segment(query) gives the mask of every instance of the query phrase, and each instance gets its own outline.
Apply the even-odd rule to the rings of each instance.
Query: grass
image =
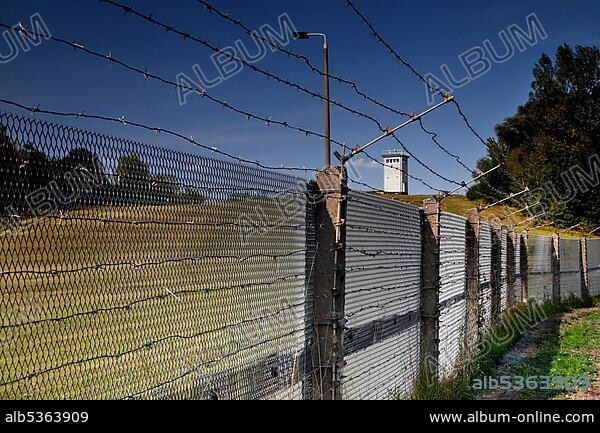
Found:
[[[252,367],[252,361],[292,353],[304,338],[303,280],[292,278],[305,269],[305,253],[290,254],[305,249],[303,231],[283,227],[264,233],[242,234],[237,226],[213,226],[215,222],[240,223],[258,211],[255,224],[262,224],[265,218],[275,222],[280,211],[274,202],[258,204],[249,200],[235,203],[208,203],[192,206],[167,206],[107,207],[74,212],[63,216],[72,219],[25,221],[22,230],[0,237],[0,249],[3,256],[0,281],[0,399],[105,398],[123,398],[162,383],[166,385],[156,390],[155,398],[177,395],[174,390],[188,389],[188,397],[200,396],[208,378],[219,377],[222,372]],[[276,259],[258,257],[240,261],[237,257],[258,254],[281,256]],[[121,224],[115,220],[133,221],[152,220],[153,224]],[[194,374],[186,375],[170,386],[169,381],[196,368]],[[197,226],[167,224],[174,222],[196,222]],[[301,216],[289,224],[303,224],[305,219]],[[179,261],[173,259],[194,257],[198,259]],[[248,386],[240,381],[235,387]]]
[[[481,201],[470,201],[466,196],[460,195],[453,195],[446,198],[442,203],[442,210],[451,213],[466,217],[468,211],[479,206],[484,206],[488,204],[480,200]],[[560,229],[552,225],[547,227],[533,229],[534,226],[540,223],[545,224],[551,222],[546,220],[528,222],[518,226],[520,230],[530,229],[530,234],[539,235],[553,235]],[[499,206],[482,212],[481,216],[484,221],[490,221],[496,217],[503,218],[521,209],[508,206]],[[386,193],[381,195],[387,198],[404,202],[418,207],[422,207],[423,201],[431,197],[431,195],[403,195]],[[524,222],[531,217],[526,211],[513,216],[506,221],[516,225]],[[561,236],[567,238],[580,238],[584,236],[584,232],[573,231],[561,232]]]
[[[475,354],[472,361],[464,362],[469,354],[463,354],[458,364],[462,366],[455,374],[433,381],[428,379],[422,372],[417,379],[413,390],[412,399],[417,400],[471,400],[476,397],[472,385],[474,379],[493,375],[499,362],[510,349],[520,340],[527,329],[545,318],[567,313],[574,309],[590,306],[591,302],[584,302],[574,298],[570,298],[558,304],[547,302],[541,305],[532,304],[519,306],[505,312],[501,322],[483,337],[477,354]],[[572,355],[567,358],[557,338],[546,342],[540,350],[538,362],[549,365],[548,375],[570,376],[579,371],[584,375],[589,365],[589,360]],[[589,329],[574,330],[563,343],[565,348],[572,346],[578,347],[582,344],[596,345],[599,337],[598,322],[591,340]],[[515,375],[526,376],[539,375],[539,369],[532,365],[524,365],[515,371]],[[576,364],[581,368],[575,369]]]

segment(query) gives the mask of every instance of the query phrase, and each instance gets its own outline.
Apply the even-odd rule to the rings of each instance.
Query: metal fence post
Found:
[[[515,282],[516,284],[516,258],[515,254],[516,250],[516,242],[517,236],[513,228],[508,234],[507,251],[507,304],[509,309],[515,307],[516,303]]]
[[[342,396],[342,372],[344,364],[344,350],[343,337],[344,333],[346,237],[346,220],[348,191],[346,169],[338,167],[325,169],[317,175],[317,182],[320,192],[320,199],[316,206],[317,222],[317,233],[315,273],[314,316],[312,360],[313,358],[313,399],[322,400],[340,400]]]
[[[421,307],[421,370],[428,380],[437,378],[439,358],[439,303],[440,281],[440,233],[441,203],[433,197],[425,200],[423,204],[422,245],[423,250],[422,255]]]
[[[558,303],[561,301],[560,278],[560,238],[558,234],[554,234],[552,240],[552,298],[553,302]]]
[[[526,231],[521,234],[520,258],[520,262],[521,284],[521,302],[527,303],[529,298],[528,291],[529,274],[528,273],[529,269],[528,262],[528,244],[529,246],[528,232]]]
[[[467,291],[466,295],[467,307],[466,320],[465,341],[467,349],[473,349],[479,341],[479,299],[481,290],[480,275],[479,250],[480,236],[480,215],[479,210],[475,208],[469,211],[466,228],[466,283]]]
[[[492,252],[491,289],[491,302],[492,324],[494,326],[500,322],[501,318],[501,301],[502,269],[501,271],[502,263],[502,226],[499,220],[492,221]]]
[[[581,297],[583,300],[590,298],[589,285],[588,256],[587,253],[588,249],[587,246],[587,238],[581,238],[581,245],[580,249],[581,255],[580,263],[581,269]]]

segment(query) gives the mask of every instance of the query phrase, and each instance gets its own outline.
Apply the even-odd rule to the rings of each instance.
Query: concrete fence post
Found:
[[[491,302],[492,324],[493,326],[498,325],[501,319],[501,297],[502,275],[502,226],[500,221],[497,219],[492,222],[492,251],[491,256],[492,260],[491,279]]]
[[[438,376],[439,350],[439,306],[440,284],[440,233],[441,205],[438,200],[432,198],[424,201],[423,206],[422,237],[422,259],[421,302],[421,370],[428,380],[435,380]]]
[[[521,302],[526,303],[528,302],[529,295],[528,294],[529,273],[528,258],[528,249],[529,243],[528,232],[526,231],[521,234],[520,259],[520,265],[521,283]]]
[[[312,358],[313,372],[313,400],[340,400],[342,396],[342,372],[344,365],[344,357],[345,277],[346,245],[346,218],[348,193],[346,171],[342,168],[326,168],[316,176],[319,190],[319,199],[316,205],[316,221],[317,225],[316,240],[314,316]]]
[[[508,234],[507,247],[507,275],[507,304],[508,308],[514,308],[516,305],[516,294],[515,290],[516,278],[516,245],[517,235],[513,228]]]
[[[479,342],[479,301],[481,289],[480,274],[479,252],[481,223],[479,210],[475,208],[469,211],[466,226],[466,298],[467,306],[466,319],[465,342],[467,349],[473,350]]]
[[[552,299],[554,303],[558,303],[561,301],[560,278],[560,238],[558,234],[554,234],[552,238]]]
[[[587,238],[582,238],[581,241],[581,248],[580,246],[581,258],[580,262],[581,268],[581,298],[585,300],[590,297],[589,286],[588,255],[587,253],[588,249]]]

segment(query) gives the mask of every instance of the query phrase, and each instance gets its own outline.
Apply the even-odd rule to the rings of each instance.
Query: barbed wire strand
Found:
[[[42,109],[40,105],[34,106],[30,106],[17,102],[5,99],[0,99],[0,103],[22,109],[33,114],[38,113],[57,117],[80,118],[105,121],[116,123],[126,126],[131,126],[156,133],[163,133],[180,139],[201,148],[234,160],[240,163],[244,163],[256,166],[263,169],[272,170],[300,171],[309,172],[320,172],[317,168],[274,166],[266,165],[258,161],[254,161],[237,156],[221,150],[216,147],[203,144],[198,142],[195,138],[186,136],[182,133],[160,127],[149,126],[142,123],[128,120],[124,116],[120,117],[114,117],[92,114],[88,114],[84,111],[80,112],[64,112],[53,110]]]
[[[202,97],[229,110],[257,121],[263,122],[268,125],[274,124],[283,128],[289,128],[303,133],[308,136],[312,135],[323,139],[327,137],[320,133],[306,129],[300,126],[293,126],[288,121],[275,120],[271,117],[267,118],[236,107],[223,100],[214,97],[208,94],[205,90],[198,86],[190,86],[173,81],[152,73],[146,68],[143,70],[137,67],[131,65],[114,57],[111,52],[107,55],[87,48],[81,44],[53,36],[43,35],[37,32],[29,30],[22,26],[16,27],[0,23],[0,28],[22,32],[40,37],[47,38],[55,43],[73,48],[78,52],[82,52],[94,57],[103,59],[120,66],[125,69],[143,76],[146,80],[152,79],[166,85],[174,87],[178,89],[189,91],[196,93]],[[441,179],[451,184],[460,185],[458,182],[441,175],[434,169],[426,164],[412,153],[405,144],[401,142],[395,134],[391,135],[402,148],[419,164],[432,174]],[[381,123],[371,116],[366,115],[368,119],[378,126],[381,132],[389,131],[381,125]],[[389,167],[396,170],[401,170],[396,167],[382,163],[363,151],[368,158],[385,167]],[[351,150],[346,144],[331,138],[331,142],[347,150]]]
[[[347,5],[360,19],[369,29],[376,40],[383,45],[390,54],[405,67],[420,81],[427,86],[430,91],[444,97],[446,96],[441,89],[433,87],[427,80],[412,64],[405,59],[384,39],[371,22],[358,8],[352,0],[345,0]],[[487,146],[486,142],[474,128],[458,102],[455,98],[452,102],[454,103],[460,116],[465,123],[467,127],[478,140],[485,146]]]
[[[275,51],[286,55],[302,62],[313,72],[322,77],[327,76],[338,83],[350,86],[356,94],[378,106],[398,115],[405,117],[412,117],[409,113],[402,112],[372,97],[366,93],[360,90],[357,83],[353,81],[331,73],[327,74],[322,70],[314,65],[308,57],[299,54],[261,35],[247,25],[239,18],[234,18],[229,14],[224,12],[213,5],[203,0],[196,0],[203,5],[208,12],[214,12],[219,16],[234,25],[242,29],[249,36],[265,43]]]
[[[287,49],[260,35],[244,24],[242,20],[233,18],[230,15],[223,12],[214,6],[203,0],[197,0],[210,12],[214,11],[215,13],[231,23],[241,28],[250,36],[266,43],[278,52],[286,54],[290,57],[303,61],[312,71],[324,77],[326,76],[340,83],[350,85],[356,93],[372,103],[393,113],[405,117],[413,117],[408,113],[399,111],[386,104],[379,101],[363,92],[359,91],[358,87],[356,83],[331,74],[326,74],[314,66],[306,56],[299,55],[292,51]],[[462,163],[457,156],[453,155],[438,142],[435,139],[430,132],[426,132],[432,137],[432,141],[446,153],[453,157],[462,165]],[[111,0],[99,0],[113,3],[115,3]]]

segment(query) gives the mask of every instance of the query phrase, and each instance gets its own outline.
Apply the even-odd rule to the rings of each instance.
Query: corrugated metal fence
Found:
[[[421,269],[421,216],[418,208],[359,192],[350,192],[347,217],[346,300],[346,311],[347,329],[345,339],[346,364],[343,383],[345,399],[373,399],[392,398],[399,393],[407,393],[418,372],[419,358],[419,320]]]
[[[587,254],[588,252],[587,260],[588,264],[589,286],[589,291],[591,296],[600,296],[600,239],[590,239],[586,242],[588,243]]]
[[[561,298],[566,299],[570,297],[580,297],[582,292],[581,257],[581,239],[560,239],[560,276]]]
[[[467,220],[465,218],[444,212],[441,216],[440,225],[440,256],[439,335],[439,366],[441,375],[449,375],[453,370],[463,345],[466,310],[466,227]]]
[[[541,302],[547,301],[552,299],[552,252],[553,250],[551,237],[529,235],[528,257],[529,273],[529,298]]]
[[[481,287],[480,294],[480,324],[482,328],[487,328],[491,326],[492,318],[492,227],[489,223],[483,222],[480,228],[479,250],[480,280]]]

